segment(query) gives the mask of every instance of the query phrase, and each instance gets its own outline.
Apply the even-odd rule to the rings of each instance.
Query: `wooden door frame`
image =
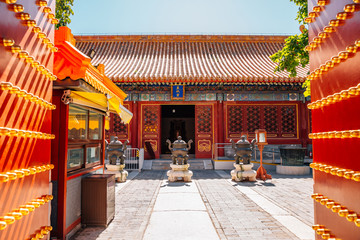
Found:
[[[212,137],[212,145],[217,141],[217,137],[218,135],[216,125],[217,127],[218,123],[217,119],[215,119],[215,112],[217,112],[218,106],[217,108],[218,102],[219,101],[138,101],[138,115],[138,119],[137,123],[139,131],[137,132],[138,140],[137,144],[139,148],[143,148],[143,135],[142,131],[143,127],[143,106],[146,105],[159,105],[160,107],[160,112],[161,110],[161,105],[194,105],[195,107],[199,105],[211,105],[212,107],[212,132],[213,130]],[[160,128],[158,134],[159,141],[161,141],[161,116],[159,116],[160,118]],[[195,149],[195,153],[196,155],[197,146],[193,145]],[[211,151],[209,157],[205,157],[205,158],[212,158],[211,157]],[[160,154],[155,154],[157,158]],[[196,121],[195,123],[195,130],[196,128]],[[204,158],[204,157],[200,156],[198,157],[203,158]],[[196,120],[196,115],[195,117],[195,122]],[[195,133],[195,137],[196,139],[196,135]]]

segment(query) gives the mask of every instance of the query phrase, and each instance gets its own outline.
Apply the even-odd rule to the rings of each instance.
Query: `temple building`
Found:
[[[254,130],[259,129],[267,129],[269,144],[297,144],[305,147],[311,143],[308,138],[309,128],[309,115],[302,87],[308,68],[298,69],[297,77],[290,77],[287,72],[274,73],[275,64],[268,57],[281,49],[287,36],[204,35],[136,35],[100,36],[75,36],[77,48],[85,54],[95,53],[91,63],[95,66],[101,64],[105,65],[105,74],[128,95],[124,102],[124,106],[135,114],[130,124],[123,124],[118,116],[112,115],[110,127],[106,137],[118,136],[121,141],[128,139],[132,147],[145,148],[145,158],[158,158],[169,153],[165,139],[175,140],[179,134],[185,140],[193,139],[194,143],[191,154],[197,158],[210,158],[215,143],[228,143],[231,139],[238,140],[242,132],[247,132],[250,139],[254,138]]]

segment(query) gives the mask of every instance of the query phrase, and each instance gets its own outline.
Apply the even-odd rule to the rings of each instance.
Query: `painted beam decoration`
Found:
[[[183,85],[172,85],[171,88],[171,100],[184,100],[185,98],[185,86]]]
[[[311,166],[314,171],[314,192],[312,196],[314,203],[315,224],[313,228],[316,234],[316,239],[343,239],[352,240],[359,239],[360,233],[360,193],[359,189],[360,173],[360,162],[358,161],[360,141],[360,124],[359,120],[360,114],[360,52],[360,0],[334,1],[308,1],[310,13],[307,19],[309,26],[309,44],[306,48],[310,55],[310,74],[308,78],[311,82],[311,96],[312,102],[308,106],[312,113],[312,133],[308,134],[313,141],[313,162]]]

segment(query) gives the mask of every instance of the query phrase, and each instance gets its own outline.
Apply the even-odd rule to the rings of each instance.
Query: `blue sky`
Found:
[[[72,22],[69,26],[74,34],[165,34],[253,34],[292,34],[299,33],[299,23],[295,20],[297,7],[288,0],[75,0],[73,8],[75,15],[71,17]]]

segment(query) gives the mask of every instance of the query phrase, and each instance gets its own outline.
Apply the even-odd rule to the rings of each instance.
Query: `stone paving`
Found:
[[[271,173],[273,178],[269,183],[257,182],[256,187],[252,187],[252,189],[267,198],[274,202],[279,206],[286,210],[309,226],[312,226],[314,221],[314,216],[313,199],[310,197],[313,192],[313,183],[312,176],[290,176],[282,175]],[[240,184],[243,184],[245,187],[253,184],[244,182]]]
[[[114,219],[107,228],[101,227],[89,227],[82,230],[75,235],[72,239],[83,240],[123,240],[142,239],[150,218],[161,183],[165,175],[166,171],[144,171],[138,175],[119,191],[117,191],[116,198],[116,210]],[[116,184],[121,186],[121,183]]]
[[[313,223],[313,204],[311,196],[313,181],[310,175],[305,177],[277,175],[270,172],[273,176],[272,180],[265,182],[260,181],[253,183],[247,182],[237,183],[230,181],[230,171],[203,170],[194,172],[193,180],[205,205],[207,211],[220,239],[245,239],[249,240],[262,239],[272,240],[277,239],[289,240],[296,239],[313,239],[313,235],[309,238],[309,234],[304,237],[298,234],[287,225],[287,217],[291,217],[301,223],[300,227],[310,228]],[[116,216],[108,228],[92,227],[86,228],[77,233],[72,239],[86,240],[142,239],[149,224],[150,219],[156,201],[159,196],[159,190],[164,184],[163,180],[166,176],[166,171],[143,171],[125,185],[120,188],[121,184],[117,184],[116,203]],[[286,213],[284,220],[269,210],[272,206]],[[265,207],[256,200],[256,196],[271,203]],[[168,231],[166,222],[164,222],[164,232]]]
[[[221,239],[272,239],[280,239],[284,240],[299,239],[277,221],[268,213],[255,203],[214,172],[212,171],[201,171],[194,174],[204,202],[206,203],[207,208]]]

